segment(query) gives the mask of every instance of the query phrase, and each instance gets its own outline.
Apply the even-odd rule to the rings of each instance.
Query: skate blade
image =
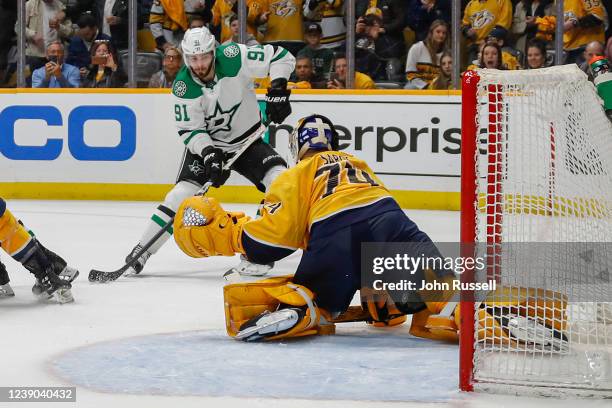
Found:
[[[229,283],[229,284],[234,283],[238,283],[244,281],[243,277],[238,272],[233,270],[229,270],[223,274],[223,279]]]
[[[61,304],[70,303],[74,302],[74,298],[71,292],[71,289],[57,289],[54,293],[50,295],[45,292],[37,293],[39,294],[33,292],[34,296],[42,302],[57,303]]]
[[[74,298],[71,292],[71,289],[58,289],[58,290],[54,292],[51,298],[54,298],[57,302],[61,304],[70,303],[74,302]]]

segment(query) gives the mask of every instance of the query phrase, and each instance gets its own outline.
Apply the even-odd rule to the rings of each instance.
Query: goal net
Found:
[[[461,279],[480,281],[495,280],[498,290],[487,297],[487,302],[462,294],[462,308],[460,382],[462,390],[490,389],[515,392],[527,389],[539,394],[598,394],[612,397],[612,186],[612,125],[606,117],[594,87],[575,64],[536,70],[520,71],[483,70],[466,74],[463,81],[462,132],[462,194],[461,239],[463,243],[476,243],[472,251],[486,259],[486,268],[465,275]]]

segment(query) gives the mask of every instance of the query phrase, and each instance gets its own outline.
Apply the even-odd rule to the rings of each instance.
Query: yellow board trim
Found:
[[[36,199],[59,200],[108,200],[131,201],[161,201],[174,185],[168,184],[125,184],[103,183],[0,183],[1,197],[8,199]],[[440,192],[392,190],[391,192],[402,208],[437,210],[460,210],[460,192]],[[224,186],[218,189],[212,188],[208,195],[216,198],[222,202],[233,203],[259,203],[264,195],[252,186]]]

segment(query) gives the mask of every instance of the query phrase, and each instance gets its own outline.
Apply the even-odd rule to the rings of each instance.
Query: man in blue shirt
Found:
[[[72,65],[64,63],[64,47],[61,42],[57,41],[51,43],[47,48],[46,55],[48,62],[42,67],[35,70],[32,75],[32,88],[74,88],[80,86],[80,76],[79,69]]]

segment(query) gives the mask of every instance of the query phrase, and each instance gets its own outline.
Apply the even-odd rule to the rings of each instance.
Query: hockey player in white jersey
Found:
[[[201,186],[210,180],[215,188],[223,185],[229,176],[229,171],[223,171],[223,163],[237,151],[262,127],[260,111],[252,85],[253,78],[271,76],[271,86],[266,97],[266,114],[271,121],[281,124],[291,112],[289,101],[290,91],[286,89],[287,81],[295,66],[295,59],[285,48],[269,45],[248,46],[232,43],[216,47],[215,37],[204,27],[187,30],[181,45],[186,64],[177,75],[173,86],[174,106],[174,117],[180,141],[186,146],[175,186],[166,196],[164,202],[158,206],[139,242],[126,259],[127,263],[135,256],[139,257],[127,274],[140,273],[148,259],[165,243],[172,233],[171,229],[163,235],[144,254],[141,249],[174,215],[181,202],[198,191]],[[258,139],[235,161],[231,168],[251,181],[260,191],[265,192],[273,181],[287,166],[283,158],[270,146]],[[242,274],[264,275],[271,266],[253,264],[245,259],[233,270]]]

